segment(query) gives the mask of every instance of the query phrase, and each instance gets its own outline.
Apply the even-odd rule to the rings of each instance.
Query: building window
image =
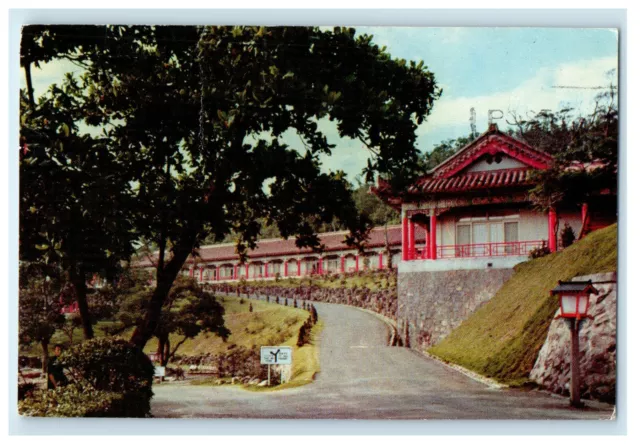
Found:
[[[510,220],[496,220],[492,218],[492,220],[484,221],[474,221],[459,223],[456,226],[456,236],[455,257],[502,255],[518,254],[518,245],[516,244],[519,240],[518,227],[518,222]]]

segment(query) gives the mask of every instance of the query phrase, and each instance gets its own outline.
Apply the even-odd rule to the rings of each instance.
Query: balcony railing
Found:
[[[527,256],[531,250],[542,247],[547,243],[542,240],[537,241],[526,241],[514,242],[492,243],[449,245],[436,246],[438,259],[459,258],[498,257],[507,256]]]

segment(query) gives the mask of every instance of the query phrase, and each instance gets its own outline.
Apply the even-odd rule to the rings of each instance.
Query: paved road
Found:
[[[249,392],[234,386],[209,387],[180,384],[154,385],[155,395],[152,402],[152,415],[159,417],[315,418],[410,419],[606,419],[611,416],[612,406],[599,403],[588,403],[588,408],[583,411],[568,408],[568,399],[555,397],[541,392],[528,392],[506,389],[492,389],[440,363],[407,349],[386,346],[387,332],[385,324],[369,313],[350,307],[328,304],[314,303],[325,325],[320,340],[320,358],[321,370],[315,382],[302,387],[268,393]]]

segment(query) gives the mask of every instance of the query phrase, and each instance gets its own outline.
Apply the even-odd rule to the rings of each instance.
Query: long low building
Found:
[[[186,263],[182,273],[195,278],[200,282],[231,281],[243,279],[247,280],[303,277],[313,275],[342,274],[374,269],[384,269],[388,267],[388,251],[391,252],[391,266],[396,268],[401,259],[402,243],[402,225],[372,228],[363,253],[345,243],[348,231],[341,231],[318,234],[323,250],[320,254],[308,248],[300,249],[295,244],[295,239],[267,239],[258,241],[255,249],[248,252],[246,263],[240,263],[235,243],[218,244],[203,246]],[[137,262],[136,266],[147,269],[152,273],[155,268],[155,257],[148,257]],[[424,231],[415,235],[415,241],[419,250],[423,248],[426,237]]]

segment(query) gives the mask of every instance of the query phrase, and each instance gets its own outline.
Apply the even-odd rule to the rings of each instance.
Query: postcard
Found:
[[[616,409],[618,174],[618,30],[596,28],[463,28],[396,27],[29,25],[22,28],[20,55],[20,230],[18,411],[22,416],[176,418],[371,419],[614,419]]]

